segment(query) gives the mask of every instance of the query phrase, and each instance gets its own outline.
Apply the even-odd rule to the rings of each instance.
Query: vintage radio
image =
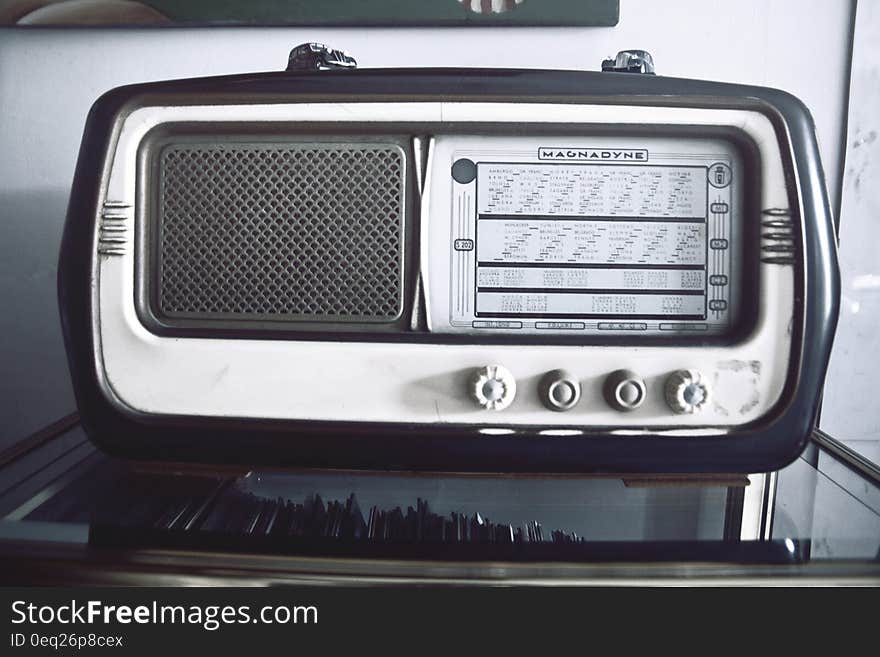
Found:
[[[757,471],[780,467],[800,453],[813,426],[836,319],[839,291],[834,231],[810,116],[798,99],[777,90],[620,72],[643,64],[639,53],[624,54],[604,72],[459,69],[352,70],[352,59],[311,45],[295,50],[288,72],[154,83],[118,88],[100,98],[89,115],[73,188],[60,265],[60,298],[69,358],[83,422],[93,440],[110,452],[130,457],[319,466],[508,471]]]

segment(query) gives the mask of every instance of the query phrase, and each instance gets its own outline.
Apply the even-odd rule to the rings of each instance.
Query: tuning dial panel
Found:
[[[622,412],[629,412],[641,406],[646,397],[647,390],[643,379],[631,370],[622,369],[612,372],[606,379],[603,386],[603,394],[607,403],[613,408]]]
[[[555,411],[567,411],[574,407],[580,399],[581,388],[576,378],[564,370],[557,369],[549,372],[544,375],[539,383],[539,395],[542,402],[548,409]]]
[[[710,388],[708,382],[698,370],[678,370],[667,378],[665,386],[665,397],[670,409],[677,414],[692,414],[700,411],[706,406],[710,396]]]
[[[516,382],[513,376],[507,369],[500,365],[489,365],[476,370],[470,381],[471,396],[477,405],[484,409],[500,411],[508,407],[514,400],[516,393]]]

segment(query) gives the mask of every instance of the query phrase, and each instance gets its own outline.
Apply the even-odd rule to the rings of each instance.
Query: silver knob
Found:
[[[506,408],[513,402],[516,392],[516,382],[512,374],[505,367],[498,365],[489,365],[476,370],[471,378],[469,385],[471,396],[477,405],[483,408],[493,410],[502,410]]]
[[[558,369],[546,373],[539,382],[539,395],[542,402],[548,409],[555,411],[568,411],[578,403],[581,393],[581,387],[577,380],[565,370]]]
[[[647,391],[644,381],[634,371],[622,369],[612,372],[606,379],[603,386],[603,395],[607,403],[613,408],[622,412],[632,411],[639,407],[645,400]]]
[[[710,399],[710,389],[709,384],[705,377],[697,370],[679,370],[672,373],[667,379],[665,385],[665,397],[668,405],[672,411],[678,414],[691,414],[700,411]]]

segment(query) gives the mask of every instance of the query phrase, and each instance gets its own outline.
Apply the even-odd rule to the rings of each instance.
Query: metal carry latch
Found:
[[[617,53],[616,57],[603,60],[602,67],[602,72],[618,72],[648,74],[654,75],[655,71],[654,62],[650,53],[643,50],[625,50]]]
[[[299,45],[291,50],[288,61],[287,71],[322,70],[353,69],[357,67],[357,61],[346,51],[329,48],[323,44],[311,42]]]

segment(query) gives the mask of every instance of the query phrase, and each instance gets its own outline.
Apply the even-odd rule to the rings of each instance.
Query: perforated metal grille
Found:
[[[210,144],[176,144],[161,151],[158,203],[159,312],[169,317],[259,319],[298,319],[336,321],[391,321],[399,315],[401,309],[404,208],[404,166],[402,149],[393,144],[292,143],[288,144],[214,143]]]

